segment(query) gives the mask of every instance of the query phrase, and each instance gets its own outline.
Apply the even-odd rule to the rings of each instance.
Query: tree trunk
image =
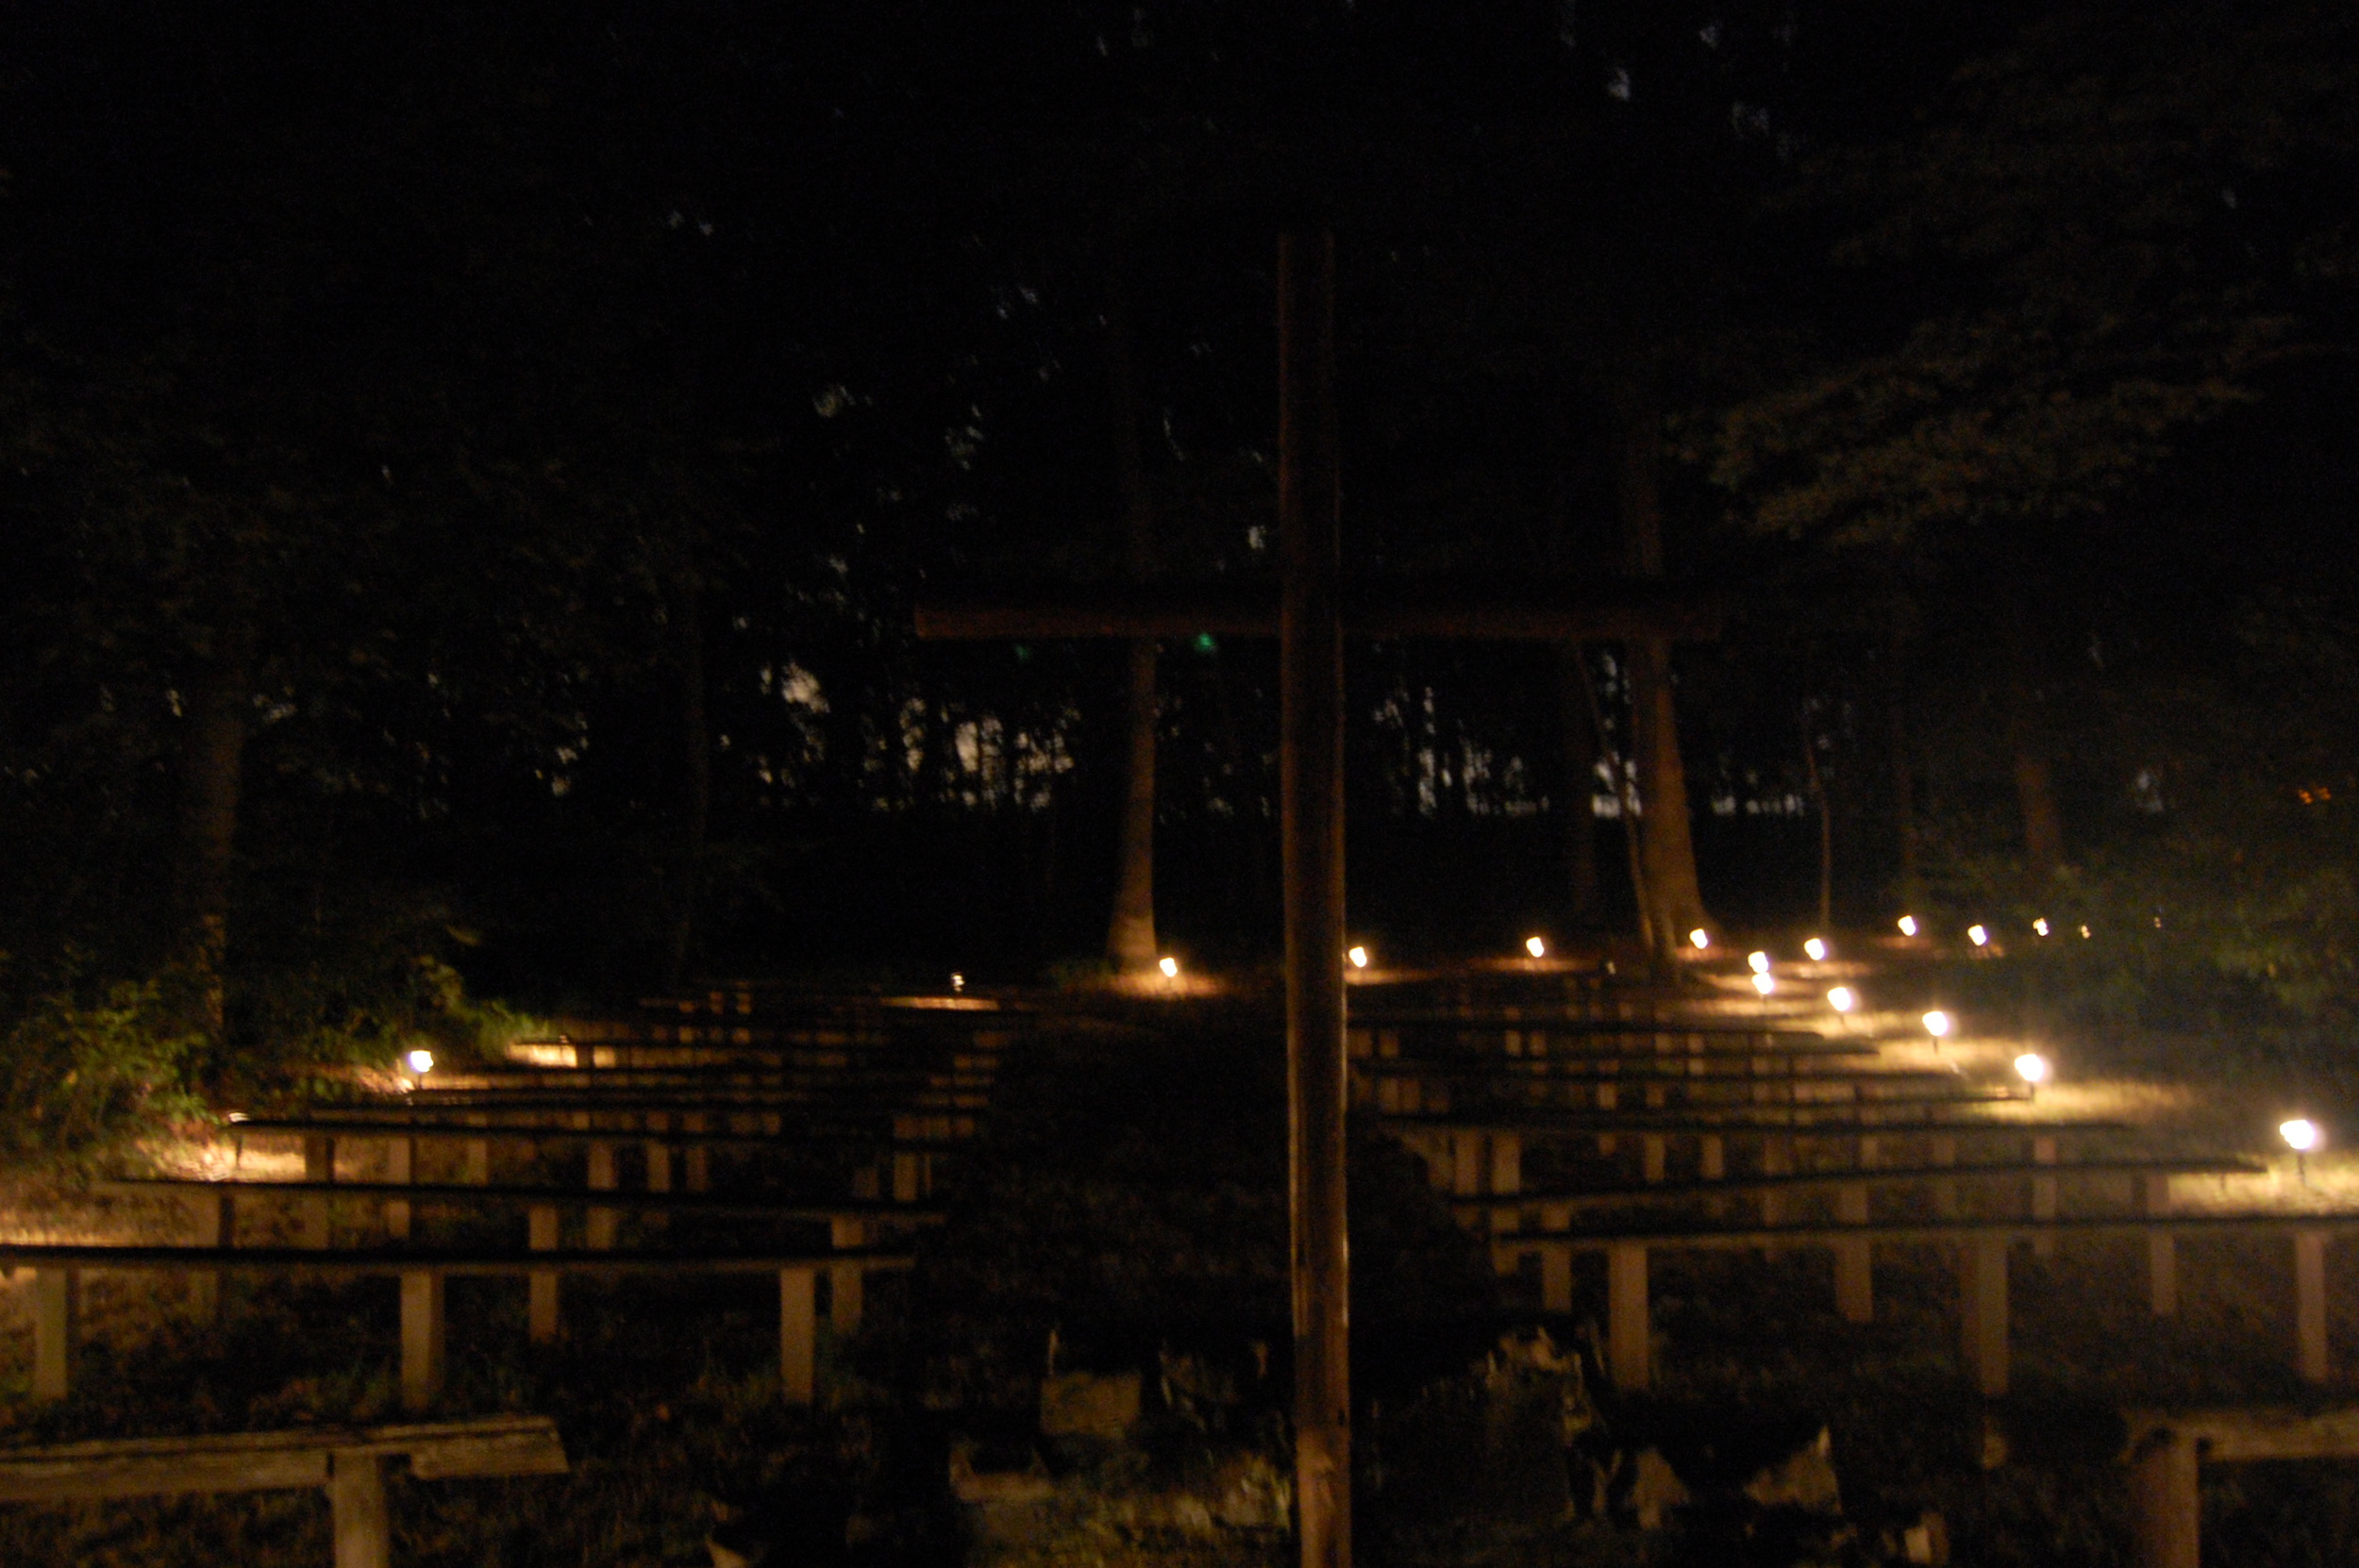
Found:
[[[251,640],[242,631],[227,634],[214,659],[204,667],[192,693],[182,751],[179,890],[184,958],[199,989],[197,1025],[218,1039],[224,1026],[223,965],[228,949],[230,904],[236,832],[241,804],[243,751],[252,725]]]
[[[1654,946],[1667,954],[1692,930],[1713,926],[1700,899],[1671,677],[1671,645],[1667,638],[1643,637],[1631,640],[1627,648],[1634,755],[1644,812],[1639,829]],[[1630,395],[1623,409],[1619,493],[1628,575],[1643,579],[1665,575],[1658,471],[1661,420],[1649,396]]]
[[[1144,638],[1129,644],[1125,722],[1128,759],[1117,859],[1117,882],[1107,939],[1107,957],[1121,971],[1149,970],[1158,959],[1153,884],[1158,741],[1157,644]],[[1110,281],[1107,317],[1109,397],[1125,523],[1125,562],[1133,580],[1146,577],[1152,564],[1152,512],[1145,482],[1134,388],[1125,263],[1117,257]]]
[[[676,990],[685,982],[693,951],[710,828],[711,769],[699,585],[692,568],[683,568],[674,575],[672,613],[678,643],[681,708],[680,739],[684,767],[684,808],[674,884],[673,919],[667,956],[667,983]]]
[[[1562,804],[1569,918],[1577,928],[1594,924],[1598,901],[1598,872],[1594,798],[1599,743],[1592,715],[1594,687],[1581,647],[1574,642],[1558,645],[1557,672],[1565,777]]]
[[[1899,861],[1898,883],[1899,899],[1904,912],[1920,909],[1923,903],[1921,851],[1907,722],[1905,668],[1907,642],[1900,612],[1896,609],[1888,641],[1888,744]]]
[[[2005,642],[2007,731],[2021,823],[2026,882],[2033,892],[2049,887],[2066,859],[2064,829],[2053,792],[2052,777],[2040,714],[2042,700],[2033,674],[2026,608],[2020,585],[2011,576],[2002,590],[2000,631]]]

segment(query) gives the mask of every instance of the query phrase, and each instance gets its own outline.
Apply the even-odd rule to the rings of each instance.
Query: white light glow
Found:
[[[1699,927],[1692,930],[1688,933],[1688,940],[1693,947],[1698,950],[1708,949],[1711,944],[1711,939],[1707,931]]]
[[[1776,982],[1771,976],[1765,973],[1758,973],[1752,976],[1751,984],[1758,993],[1765,997],[1775,992]]]
[[[2322,1141],[2321,1129],[2313,1122],[2305,1118],[2296,1118],[2282,1124],[2278,1130],[2288,1146],[2300,1153],[2306,1153],[2316,1149]]]
[[[2049,926],[2045,918],[2037,918],[2033,923],[2033,928],[2036,935],[2044,938],[2049,934]]]
[[[1953,1026],[1951,1017],[1945,1011],[1934,1009],[1923,1014],[1922,1023],[1928,1033],[1937,1039],[1948,1037]]]
[[[1827,992],[1827,1001],[1833,1009],[1840,1013],[1848,1013],[1857,1007],[1857,995],[1849,987],[1838,986]]]
[[[965,982],[962,973],[954,972],[950,976],[951,990],[955,993],[962,993]]]
[[[1915,937],[1918,931],[1918,923],[1913,915],[1903,915],[1898,919],[1898,928],[1904,937]]]
[[[1542,937],[1535,935],[1528,938],[1524,943],[1525,950],[1533,959],[1545,958],[1547,951],[1547,944]]]
[[[2018,1076],[2028,1084],[2035,1085],[2047,1080],[2050,1074],[2050,1063],[2039,1054],[2027,1052],[2015,1059],[2014,1067]]]
[[[2092,933],[2088,926],[2084,924],[2079,926],[2080,936],[2085,940],[2090,938]]]
[[[1176,958],[1165,956],[1160,959],[1159,967],[1164,977],[1176,979],[1180,972],[1180,966]]]
[[[1766,975],[1771,968],[1769,956],[1765,951],[1754,951],[1748,956],[1748,966],[1755,975]]]
[[[1827,942],[1822,938],[1813,937],[1804,942],[1804,953],[1814,961],[1823,961],[1827,957],[1830,950]]]
[[[1975,946],[1980,947],[1986,945],[1989,939],[1988,930],[1983,926],[1978,924],[1968,927],[1967,934],[1969,940]]]
[[[434,1065],[434,1057],[430,1051],[424,1049],[416,1049],[409,1052],[405,1059],[409,1068],[412,1073],[422,1075],[431,1071]]]
[[[1347,950],[1347,957],[1348,962],[1354,969],[1364,969],[1370,964],[1368,949],[1363,945],[1354,945]]]

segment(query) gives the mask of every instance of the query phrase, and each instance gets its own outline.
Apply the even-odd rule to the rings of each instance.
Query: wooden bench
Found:
[[[410,1475],[421,1480],[563,1475],[569,1467],[556,1426],[545,1417],[513,1416],[428,1425],[346,1428],[312,1428],[259,1433],[98,1442],[0,1451],[0,1503],[62,1503],[142,1496],[323,1488],[331,1503],[334,1568],[391,1568],[392,1547],[385,1482],[388,1464],[406,1458]]]
[[[910,1268],[914,1259],[906,1250],[842,1245],[824,1253],[786,1251],[638,1253],[557,1248],[554,1237],[535,1236],[535,1249],[524,1254],[443,1246],[325,1251],[305,1247],[228,1248],[197,1246],[0,1243],[0,1267],[30,1267],[35,1336],[32,1393],[40,1400],[62,1399],[69,1393],[80,1273],[90,1269],[203,1273],[248,1272],[313,1276],[394,1276],[399,1281],[402,1402],[410,1410],[428,1409],[441,1394],[445,1367],[444,1283],[452,1276],[526,1276],[529,1283],[529,1329],[536,1343],[554,1341],[560,1332],[557,1283],[564,1276],[771,1274],[779,1284],[781,1388],[789,1403],[809,1404],[814,1395],[818,1280],[828,1280],[830,1327],[840,1335],[858,1330],[867,1272]]]
[[[1571,1259],[1575,1253],[1603,1253],[1608,1264],[1608,1367],[1618,1385],[1638,1390],[1649,1386],[1652,1359],[1648,1259],[1652,1252],[1780,1248],[1801,1244],[1823,1244],[1835,1254],[1837,1305],[1849,1322],[1873,1316],[1866,1270],[1874,1243],[1949,1245],[1958,1253],[1963,1357],[1983,1396],[2000,1397],[2009,1388],[2008,1251],[2012,1243],[2065,1236],[2115,1236],[2178,1239],[2189,1235],[2282,1234],[2291,1241],[2294,1264],[2296,1367],[2306,1381],[2324,1382],[2328,1376],[2326,1244],[2334,1233],[2359,1230],[2359,1215],[2337,1221],[2316,1215],[2241,1214],[2224,1215],[2151,1214],[2143,1216],[1816,1224],[1724,1229],[1624,1226],[1577,1233],[1511,1233],[1491,1238],[1495,1268],[1511,1273],[1523,1256],[1537,1256],[1542,1265],[1544,1310],[1570,1311],[1572,1296]],[[2178,1300],[2175,1277],[2152,1280],[2151,1308],[2158,1316],[2176,1313]]]
[[[2184,1411],[2128,1410],[2123,1413],[2129,1432],[2124,1460],[2130,1465],[2136,1568],[2200,1568],[2200,1463],[2359,1458],[2359,1406],[2317,1410],[2265,1408],[2202,1410]]]

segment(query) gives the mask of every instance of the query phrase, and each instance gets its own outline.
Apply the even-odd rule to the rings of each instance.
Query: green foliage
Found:
[[[39,995],[0,1035],[0,1163],[20,1171],[60,1176],[87,1170],[202,1113],[187,1081],[201,1038],[178,1028],[169,982],[114,983],[85,996],[68,989]]]

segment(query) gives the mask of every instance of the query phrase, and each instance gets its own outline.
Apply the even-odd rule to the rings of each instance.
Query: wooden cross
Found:
[[[1702,638],[1717,635],[1717,610],[1639,583],[1579,592],[1558,585],[1350,583],[1342,576],[1337,431],[1333,389],[1333,238],[1284,234],[1279,242],[1280,452],[1280,581],[1274,585],[1110,585],[922,598],[916,608],[917,635],[925,639],[1182,638],[1207,633],[1280,639],[1281,842],[1289,1079],[1291,1271],[1296,1359],[1296,1429],[1299,1540],[1303,1568],[1347,1568],[1350,1560],[1348,1301],[1345,1168],[1346,1105],[1343,646],[1345,636],[1440,637],[1572,642],[1637,637]]]

